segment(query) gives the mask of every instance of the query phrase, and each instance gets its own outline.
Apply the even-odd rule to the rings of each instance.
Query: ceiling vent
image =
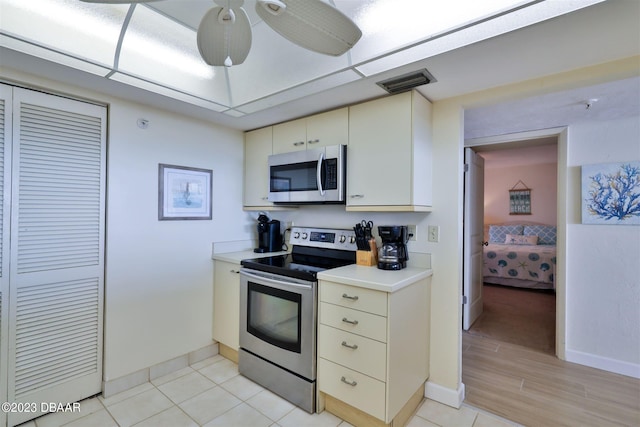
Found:
[[[408,91],[416,87],[438,81],[425,69],[416,71],[376,83],[388,92],[392,94]]]

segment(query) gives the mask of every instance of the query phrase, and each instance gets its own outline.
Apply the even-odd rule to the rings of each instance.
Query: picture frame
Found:
[[[212,170],[165,164],[159,164],[158,173],[158,220],[212,220]]]
[[[601,225],[640,225],[640,161],[628,161],[626,162],[591,164],[581,166],[582,224]]]
[[[526,186],[520,179],[509,191],[509,204],[510,210],[509,215],[531,215],[531,189]],[[525,188],[516,189],[517,185],[521,185]]]

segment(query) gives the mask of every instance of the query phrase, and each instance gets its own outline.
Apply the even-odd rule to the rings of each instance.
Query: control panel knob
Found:
[[[341,235],[339,241],[341,243],[345,243],[347,238],[347,236],[343,235]]]
[[[355,236],[351,236],[350,239],[350,243],[352,244],[356,242],[356,238]]]
[[[300,232],[294,232],[294,238],[297,239],[300,237]]]
[[[308,235],[306,232],[303,232],[302,234],[302,238],[303,240],[307,239]]]

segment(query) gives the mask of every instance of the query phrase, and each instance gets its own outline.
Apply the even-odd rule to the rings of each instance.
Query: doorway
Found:
[[[473,175],[480,185],[469,185],[470,191],[481,192],[480,197],[471,195],[470,200],[480,199],[482,206],[476,206],[475,219],[479,224],[483,245],[477,244],[482,249],[479,254],[482,277],[478,279],[481,297],[473,296],[483,304],[477,314],[472,307],[472,324],[464,323],[468,333],[526,347],[550,354],[555,354],[555,240],[557,220],[557,137],[549,137],[527,141],[526,145],[507,143],[478,147],[474,150],[475,154],[483,159],[479,168],[481,176]],[[521,195],[525,191],[528,196],[526,213],[519,212],[523,206],[514,206],[515,202],[522,204]],[[510,230],[508,236],[518,237],[507,244],[502,230]]]
[[[567,183],[567,128],[553,128],[548,129],[482,138],[465,141],[465,146],[479,152],[486,151],[518,148],[543,144],[556,143],[557,174],[556,185],[556,218],[557,236],[556,253],[557,267],[555,277],[555,355],[561,359],[565,359],[565,283],[566,279],[564,265],[566,258],[566,241]],[[463,269],[469,269],[463,259]],[[467,233],[466,226],[464,232]]]

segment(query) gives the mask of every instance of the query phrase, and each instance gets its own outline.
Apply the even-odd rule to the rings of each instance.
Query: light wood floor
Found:
[[[596,427],[613,426],[640,426],[640,380],[595,369],[559,360],[555,356],[513,344],[505,343],[492,339],[463,332],[462,380],[466,387],[465,403],[485,410],[526,426],[592,426]]]

